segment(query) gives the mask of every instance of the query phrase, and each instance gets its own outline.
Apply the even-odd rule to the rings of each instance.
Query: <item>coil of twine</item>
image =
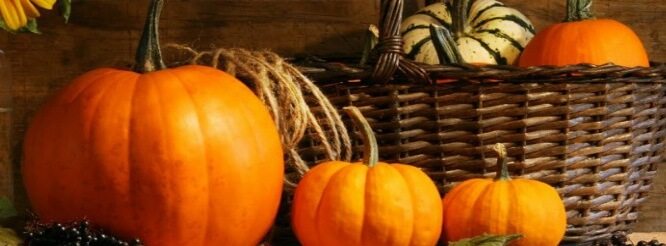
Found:
[[[293,189],[298,181],[310,168],[297,151],[298,145],[307,133],[325,149],[326,158],[330,160],[337,160],[350,161],[352,154],[352,144],[347,130],[337,110],[313,82],[305,76],[293,65],[287,62],[277,54],[269,51],[253,51],[237,48],[216,48],[204,51],[198,51],[188,46],[177,44],[169,44],[164,47],[167,63],[173,66],[177,65],[192,64],[211,66],[229,73],[242,81],[251,88],[267,107],[272,115],[281,137],[281,141],[287,158],[287,166],[293,168],[297,173],[285,176],[286,189]],[[315,99],[306,101],[306,98]]]

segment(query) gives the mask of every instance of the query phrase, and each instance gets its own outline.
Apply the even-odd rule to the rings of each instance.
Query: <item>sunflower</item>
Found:
[[[29,20],[40,16],[39,12],[35,5],[48,10],[52,9],[54,4],[55,4],[56,0],[0,0],[0,13],[5,24],[7,28],[14,31],[18,29],[27,25]]]

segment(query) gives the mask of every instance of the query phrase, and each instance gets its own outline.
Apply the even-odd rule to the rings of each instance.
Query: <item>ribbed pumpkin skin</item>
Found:
[[[267,110],[257,97],[237,79],[216,69],[199,66],[186,66],[142,74],[114,69],[98,69],[82,75],[48,102],[35,116],[25,137],[23,175],[29,198],[37,214],[45,221],[68,221],[85,218],[113,233],[130,238],[139,237],[148,245],[256,245],[271,226],[279,204],[283,178],[283,157],[277,130]]]
[[[438,191],[428,176],[418,169],[407,165],[378,163],[374,168],[358,163],[353,164],[337,161],[319,164],[307,173],[296,189],[292,210],[292,226],[300,242],[305,246],[422,246],[431,246],[436,244],[441,232],[442,205]]]
[[[634,31],[625,25],[617,21],[609,19],[592,19],[588,20],[561,23],[550,26],[536,35],[524,50],[519,60],[519,66],[527,67],[528,66],[549,65],[562,66],[583,63],[588,63],[600,65],[611,62],[617,65],[629,67],[641,66],[648,67],[649,61],[647,53],[641,41]]]
[[[523,179],[505,180],[494,181],[489,179],[471,179],[460,184],[452,189],[443,200],[444,217],[443,238],[447,241],[454,241],[480,235],[486,233],[499,235],[514,234],[522,234],[523,238],[510,244],[516,246],[557,246],[565,233],[567,224],[565,208],[557,192],[551,187],[546,184],[536,181]]]

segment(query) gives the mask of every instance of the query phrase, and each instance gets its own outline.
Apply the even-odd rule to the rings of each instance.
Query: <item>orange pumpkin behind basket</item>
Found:
[[[546,28],[535,36],[526,47],[521,56],[518,63],[522,67],[546,65],[564,66],[583,63],[587,63],[599,65],[609,63],[629,67],[649,67],[649,61],[647,53],[640,39],[632,29],[616,20],[608,19],[594,19],[591,13],[590,7],[592,0],[568,0],[566,22],[555,24]]]

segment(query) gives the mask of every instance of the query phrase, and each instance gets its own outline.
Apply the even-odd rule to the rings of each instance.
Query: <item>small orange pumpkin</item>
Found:
[[[442,206],[438,190],[430,178],[418,168],[402,164],[389,164],[378,162],[377,144],[371,128],[356,107],[348,107],[344,110],[352,117],[363,133],[365,145],[364,162],[368,165],[338,161],[321,163],[308,172],[300,182],[295,192],[292,210],[292,226],[300,242],[305,246],[380,246],[431,246],[436,244],[441,232]]]
[[[175,68],[163,68],[157,37],[157,22],[163,0],[153,0],[151,10],[137,55],[136,72],[107,68],[93,70],[76,79],[42,107],[31,123],[25,139],[22,173],[28,196],[36,213],[45,221],[65,222],[86,218],[93,224],[124,238],[140,237],[147,245],[257,245],[272,225],[280,201],[283,182],[283,154],[277,129],[264,105],[244,84],[228,74],[213,68],[201,66],[186,66]]]
[[[628,67],[642,66],[649,67],[649,61],[647,53],[641,41],[634,31],[627,26],[615,20],[609,19],[594,19],[590,9],[592,0],[568,0],[567,5],[568,10],[566,22],[552,25],[537,34],[528,44],[520,57],[518,65],[523,67],[545,65],[562,66],[583,63],[598,64],[612,63]]]
[[[522,238],[515,241],[510,245],[521,246],[553,246],[558,245],[565,233],[567,222],[565,207],[557,191],[552,187],[539,181],[524,179],[511,179],[507,169],[506,158],[506,150],[502,144],[497,144],[495,148],[498,153],[497,165],[500,169],[494,181],[490,179],[474,179],[468,180],[456,186],[448,193],[443,200],[444,217],[443,236],[447,241],[456,241],[485,234],[503,235],[514,234],[521,234]]]

